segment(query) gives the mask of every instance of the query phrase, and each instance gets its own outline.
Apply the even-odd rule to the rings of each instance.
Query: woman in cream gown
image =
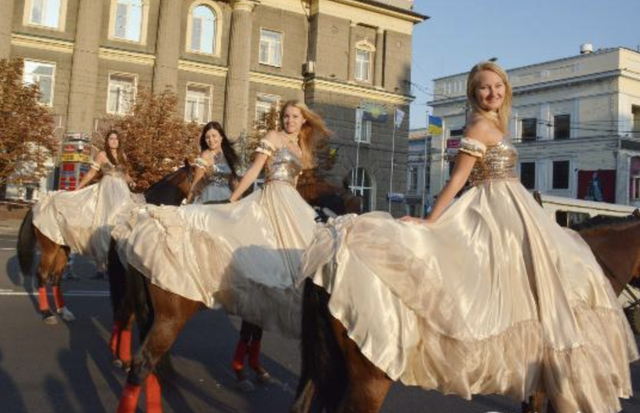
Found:
[[[117,132],[111,130],[107,135],[104,151],[99,152],[92,163],[89,171],[84,177],[75,191],[57,191],[46,194],[33,209],[33,221],[38,230],[57,244],[68,246],[73,251],[91,258],[96,262],[99,272],[105,271],[111,232],[118,219],[119,214],[123,214],[135,205],[143,202],[142,198],[130,193],[129,186],[131,179],[126,172],[126,158],[123,152]],[[85,187],[99,171],[104,175],[98,184]]]
[[[329,308],[368,359],[394,380],[468,398],[475,394],[501,394],[522,401],[537,390],[544,390],[559,413],[609,413],[621,410],[619,398],[632,395],[629,364],[638,357],[636,345],[614,293],[587,245],[574,233],[561,228],[547,216],[521,184],[516,173],[517,152],[505,137],[511,104],[511,90],[506,73],[492,62],[476,65],[469,75],[467,94],[473,109],[452,177],[439,196],[428,220],[407,217],[398,222],[385,213],[374,212],[357,217],[345,216],[318,230],[303,260],[303,274],[331,293]],[[468,178],[472,187],[453,204],[449,205]]]
[[[294,281],[299,274],[302,254],[312,237],[315,225],[315,212],[300,196],[296,189],[297,177],[303,169],[313,167],[316,138],[329,135],[321,119],[302,103],[290,100],[282,107],[281,118],[282,132],[270,131],[257,147],[255,161],[234,190],[227,205],[188,205],[181,207],[149,207],[132,218],[126,253],[130,263],[157,286],[191,300],[201,302],[211,308],[221,305],[229,312],[263,328],[291,337],[298,337],[300,329],[300,291],[295,288]],[[241,196],[265,168],[265,187],[240,200]]]

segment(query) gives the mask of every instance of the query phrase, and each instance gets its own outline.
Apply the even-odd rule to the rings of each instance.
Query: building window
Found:
[[[531,190],[535,189],[536,185],[536,181],[535,177],[536,173],[536,166],[535,162],[521,162],[520,165],[520,179],[523,186],[528,189]]]
[[[525,142],[528,141],[535,141],[537,137],[537,118],[522,118],[521,121],[521,140]]]
[[[567,161],[553,161],[552,166],[552,189],[569,189],[570,161],[566,160]]]
[[[372,134],[372,121],[363,121],[363,109],[357,106],[356,111],[355,134],[355,141],[362,143],[370,143]]]
[[[211,98],[211,87],[204,85],[194,85],[192,84],[187,86],[187,92],[185,112],[185,120],[188,122],[195,122],[200,124],[204,124],[210,121],[210,114],[211,110],[210,106]]]
[[[630,180],[630,193],[631,191],[630,201],[636,202],[640,200],[640,176],[632,176]]]
[[[640,106],[633,105],[632,107],[633,127],[632,133],[633,137],[640,138]]]
[[[280,96],[258,93],[256,101],[255,118],[256,122],[263,122],[267,113],[268,113],[273,109],[278,110],[280,100]]]
[[[27,24],[41,26],[56,29],[61,29],[61,18],[64,0],[27,0],[25,4],[27,8],[25,13],[28,17]]]
[[[570,115],[566,114],[567,115],[558,115],[554,116],[554,140],[570,139]]]
[[[260,35],[259,56],[259,63],[261,64],[279,67],[282,66],[282,33],[277,32],[264,29],[261,29]]]
[[[417,192],[418,190],[418,167],[414,166],[409,166],[408,169],[408,191],[411,192]]]
[[[218,53],[218,43],[217,39],[218,33],[218,15],[209,5],[200,4],[194,8],[191,14],[188,31],[189,51],[199,53],[209,54],[213,55]]]
[[[374,182],[370,174],[363,168],[352,169],[349,178],[348,176],[349,188],[353,194],[361,198],[361,212],[368,212],[375,209],[375,187]]]
[[[136,79],[135,75],[119,74],[109,74],[109,82],[108,107],[107,112],[111,114],[120,115],[126,115],[130,113],[135,98],[136,84]]]
[[[24,63],[24,68],[23,79],[25,83],[38,85],[39,90],[40,92],[39,103],[46,106],[52,106],[53,100],[54,84],[55,64],[51,63],[47,63],[25,60]]]
[[[140,43],[143,39],[143,26],[144,4],[143,0],[118,0],[113,3],[112,14],[112,32],[111,37],[119,40],[123,40]]]
[[[355,79],[363,82],[370,82],[371,60],[371,52],[366,50],[358,49],[357,48],[356,52]]]

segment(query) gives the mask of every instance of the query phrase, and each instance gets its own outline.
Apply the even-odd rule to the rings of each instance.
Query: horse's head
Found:
[[[185,159],[183,166],[163,178],[148,189],[144,194],[146,201],[151,204],[160,205],[172,205],[177,206],[181,204],[184,199],[188,196],[193,179],[194,167]]]

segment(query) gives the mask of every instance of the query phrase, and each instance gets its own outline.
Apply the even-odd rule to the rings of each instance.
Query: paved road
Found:
[[[30,289],[31,281],[20,276],[15,255],[15,235],[0,235],[0,273],[0,311],[0,413],[100,413],[115,412],[125,377],[121,371],[111,366],[111,359],[107,346],[111,325],[111,320],[106,281],[88,279],[94,272],[94,266],[82,259],[75,261],[75,270],[83,278],[79,281],[69,281],[64,284],[68,305],[78,319],[71,324],[45,325],[36,313],[36,298],[24,292]],[[234,379],[230,365],[239,323],[235,318],[231,320],[219,311],[205,311],[197,315],[187,326],[172,351],[172,360],[176,373],[164,390],[164,413],[184,413],[195,412],[224,413],[239,412],[254,413],[287,412],[294,395],[299,367],[298,343],[267,333],[264,339],[264,365],[278,381],[274,385],[258,388],[253,394],[243,394],[233,390]],[[458,398],[396,385],[386,402],[383,412],[411,413],[416,412],[454,413],[517,412],[518,405],[502,397],[476,397],[472,403]],[[625,413],[640,413],[640,396],[624,402]],[[634,387],[640,394],[640,366],[633,366]]]

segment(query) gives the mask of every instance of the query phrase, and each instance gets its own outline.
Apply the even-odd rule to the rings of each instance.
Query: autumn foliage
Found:
[[[185,159],[193,160],[199,152],[198,143],[201,126],[194,123],[186,123],[178,112],[178,98],[176,94],[168,90],[156,95],[144,87],[138,90],[130,115],[110,118],[108,122],[114,129],[120,132],[122,141],[129,164],[129,173],[136,185],[136,190],[143,191],[153,184],[184,164]]]
[[[54,124],[52,116],[46,108],[38,103],[40,95],[37,85],[26,85],[23,80],[23,70],[24,64],[22,59],[0,59],[0,188],[4,187],[8,182],[19,183],[36,182],[47,173],[45,162],[51,162],[56,144],[53,137]]]

